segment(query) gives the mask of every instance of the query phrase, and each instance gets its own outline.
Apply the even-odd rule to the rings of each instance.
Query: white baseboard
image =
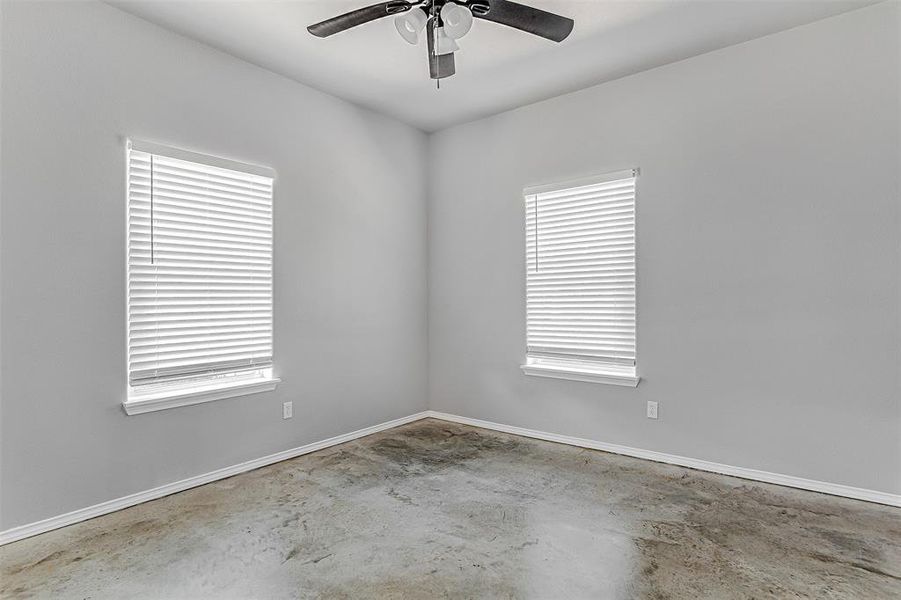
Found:
[[[723,464],[653,451],[517,427],[429,410],[427,416],[433,418],[538,439],[613,453],[643,459],[670,464],[757,481],[823,493],[897,507],[901,507],[901,495],[894,494],[798,477]]]
[[[747,479],[893,506],[901,507],[901,495],[893,494],[729,465],[580,438],[550,433],[428,410],[334,437],[220,469],[53,517],[0,532],[0,546],[9,543],[66,526],[238,474],[350,441],[425,418],[433,418],[538,439],[613,453]]]
[[[149,501],[265,466],[340,444],[428,417],[427,411],[415,414],[316,442],[178,481],[115,499],[29,524],[16,527],[0,532],[0,546],[9,543]]]

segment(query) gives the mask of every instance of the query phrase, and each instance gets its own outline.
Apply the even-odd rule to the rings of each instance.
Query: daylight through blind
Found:
[[[212,378],[270,367],[272,359],[272,177],[229,169],[139,150],[130,145],[128,152],[128,377],[132,386],[198,378]]]
[[[635,204],[635,172],[629,171],[590,183],[563,188],[526,191],[527,343],[529,356],[617,365],[635,365],[636,349]]]

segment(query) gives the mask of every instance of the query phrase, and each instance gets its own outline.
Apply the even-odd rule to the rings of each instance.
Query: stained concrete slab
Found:
[[[0,548],[0,595],[4,598],[102,599],[143,598],[234,599],[341,598],[768,598],[901,598],[901,510],[753,482],[431,420],[425,420],[147,503]]]

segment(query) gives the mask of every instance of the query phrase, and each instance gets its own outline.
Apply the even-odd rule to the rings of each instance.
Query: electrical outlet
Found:
[[[293,402],[283,402],[283,419],[289,419],[293,417]]]
[[[647,401],[647,418],[654,419],[658,419],[658,403],[654,401]]]

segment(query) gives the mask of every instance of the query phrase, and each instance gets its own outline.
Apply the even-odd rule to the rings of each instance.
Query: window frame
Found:
[[[638,219],[637,209],[639,171],[638,167],[553,183],[529,186],[524,188],[522,194],[524,222],[528,222],[529,197],[545,193],[559,192],[585,186],[596,185],[628,178],[634,178],[633,216],[634,222],[633,230],[635,238],[633,256],[635,264],[635,365],[621,365],[589,360],[583,360],[530,355],[528,349],[528,266],[524,274],[525,319],[526,357],[520,368],[525,375],[631,387],[636,387],[641,379],[638,373]],[[524,266],[528,257],[524,254]],[[526,237],[524,247],[529,245]]]
[[[224,372],[215,377],[188,378],[184,384],[171,383],[155,383],[137,387],[126,381],[126,399],[121,403],[127,415],[133,415],[275,390],[281,379],[275,376],[273,366],[267,366],[252,370],[248,376],[241,376],[234,372]],[[271,232],[272,254],[270,267],[272,271],[272,338],[273,350],[275,341],[274,314],[274,207],[276,172],[270,168],[175,148],[155,143],[127,138],[125,142],[125,220],[126,224],[125,263],[125,275],[126,285],[125,304],[126,332],[125,339],[126,375],[128,379],[131,336],[129,317],[130,271],[129,266],[130,239],[129,234],[131,198],[129,192],[130,168],[129,154],[132,150],[203,165],[272,178],[272,228]]]

